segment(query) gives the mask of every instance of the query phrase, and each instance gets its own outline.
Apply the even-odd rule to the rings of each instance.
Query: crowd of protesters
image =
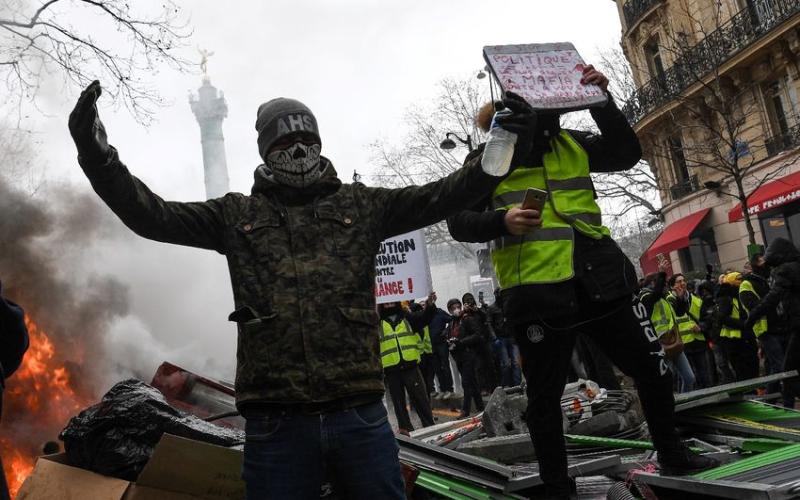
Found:
[[[715,274],[709,265],[704,279],[689,279],[681,273],[666,276],[666,263],[660,264],[658,272],[647,275],[640,283],[639,300],[646,305],[675,377],[676,392],[685,392],[792,370],[798,368],[800,344],[793,334],[800,323],[800,306],[796,305],[800,284],[800,253],[789,240],[777,239],[771,243],[766,254],[754,254],[741,270],[727,269],[722,274]],[[800,389],[795,378],[782,382],[772,382],[761,389],[767,394],[779,394],[784,406],[793,408]]]
[[[766,254],[755,254],[740,270],[728,269],[717,275],[709,265],[704,279],[690,279],[680,273],[666,275],[667,262],[659,263],[659,271],[645,276],[640,282],[637,298],[646,309],[673,373],[675,392],[686,392],[797,369],[800,364],[800,340],[791,334],[800,328],[800,253],[790,241],[779,239],[771,244]],[[405,388],[398,381],[397,368],[386,368],[393,403],[401,406],[399,422],[402,431],[413,430],[405,408],[405,389],[412,397],[412,404],[424,426],[433,422],[431,400],[451,400],[455,396],[454,372],[460,378],[463,396],[459,418],[483,411],[485,398],[497,387],[510,387],[522,384],[520,352],[496,299],[489,303],[480,291],[477,301],[472,293],[448,300],[445,310],[435,304],[435,293],[424,302],[398,304],[414,333],[413,343],[418,351],[411,363],[400,363],[405,369],[414,368]],[[611,362],[594,347],[590,338],[580,338],[575,347],[570,379],[588,378],[609,389],[620,389],[619,380]],[[760,390],[771,395],[779,394],[784,406],[793,408],[800,389],[796,378],[767,384]],[[419,399],[424,394],[428,398],[424,403]]]

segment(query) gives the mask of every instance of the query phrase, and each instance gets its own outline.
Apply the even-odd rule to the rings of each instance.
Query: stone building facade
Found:
[[[645,157],[658,181],[664,231],[640,259],[645,273],[655,269],[658,260],[668,258],[674,271],[703,272],[709,263],[716,269],[741,269],[748,255],[749,236],[739,201],[730,194],[745,193],[756,245],[766,244],[779,235],[800,243],[800,108],[800,0],[615,0],[623,28],[622,49],[632,68],[636,90],[623,107],[641,141]]]

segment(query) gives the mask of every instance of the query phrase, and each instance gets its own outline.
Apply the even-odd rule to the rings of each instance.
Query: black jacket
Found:
[[[764,298],[769,294],[770,286],[767,278],[756,273],[751,273],[743,277],[745,281],[749,281],[753,286],[755,293],[748,291],[744,291],[740,290],[739,294],[741,303],[748,311],[752,311],[760,301],[759,297]],[[777,305],[766,310],[767,324],[769,333],[785,333],[785,328],[782,319],[778,313],[778,309]],[[752,326],[754,323],[747,323]]]
[[[565,282],[540,285],[527,285],[501,290],[500,297],[507,322],[511,324],[523,323],[545,317],[568,317],[578,314],[578,294],[586,295],[592,301],[609,302],[635,292],[637,284],[635,268],[614,241],[608,237],[596,240],[575,232],[574,264],[575,277]],[[587,132],[568,130],[570,134],[587,153],[591,172],[610,172],[631,169],[641,158],[641,149],[638,139],[624,116],[611,100],[604,108],[592,108],[590,112],[600,131],[599,135]],[[456,240],[470,242],[486,242],[508,234],[504,222],[505,210],[490,210],[490,197],[486,197],[470,209],[446,219],[451,234]],[[529,159],[531,165],[541,165],[542,149],[536,148]],[[472,154],[480,154],[480,149]]]
[[[5,299],[0,294],[0,387],[4,386],[4,380],[13,374],[21,364],[24,354],[27,350],[29,345],[28,331],[24,322],[24,312],[17,304]],[[0,292],[3,290],[0,285]]]
[[[771,275],[772,283],[769,291],[756,306],[751,309],[748,323],[752,324],[758,319],[776,308],[782,302],[786,321],[791,330],[796,331],[800,326],[800,253],[791,241],[781,238],[777,238],[770,244],[765,255],[765,261],[772,269]]]
[[[499,303],[496,301],[491,305],[487,306],[484,310],[490,325],[494,331],[495,335],[500,338],[513,337],[512,333],[506,328],[505,321],[502,309]]]
[[[18,305],[2,298],[2,287],[0,283],[0,416],[2,412],[2,391],[5,386],[5,379],[10,376],[18,369],[29,346],[29,338],[27,328],[24,321],[24,312]]]
[[[712,295],[702,299],[699,325],[706,338],[710,340],[716,340],[718,333],[715,328],[717,322],[715,317],[716,303]]]
[[[663,272],[659,272],[653,282],[639,291],[638,297],[639,301],[645,306],[648,319],[652,317],[655,305],[659,300],[664,297],[663,292],[666,281],[666,274]]]
[[[442,309],[441,308],[437,308],[436,312],[429,326],[430,330],[431,342],[434,347],[445,343],[445,339],[443,335],[447,326],[451,319],[451,315]]]
[[[457,337],[453,334],[453,328],[448,329],[449,338],[458,338],[455,345],[451,352],[457,360],[462,357],[475,355],[481,348],[482,344],[488,341],[488,333],[484,315],[478,311],[467,311],[465,310],[458,320],[458,332]]]

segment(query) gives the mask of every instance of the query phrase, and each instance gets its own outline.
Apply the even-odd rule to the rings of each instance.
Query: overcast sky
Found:
[[[255,115],[258,104],[278,96],[297,98],[307,104],[317,116],[325,156],[331,159],[342,179],[348,182],[354,169],[363,174],[372,174],[366,145],[379,138],[403,139],[402,117],[409,104],[430,101],[437,91],[435,84],[443,78],[475,75],[484,64],[480,48],[485,45],[569,41],[574,43],[589,63],[597,50],[619,44],[620,28],[616,5],[612,0],[420,1],[329,0],[243,1],[196,0],[178,3],[190,14],[193,31],[191,56],[198,61],[195,45],[215,52],[207,65],[212,84],[224,92],[230,112],[223,126],[232,191],[250,192],[253,170],[260,162],[256,148]],[[154,339],[184,353],[178,361],[231,378],[235,343],[234,328],[225,321],[232,304],[224,258],[211,253],[146,242],[129,249],[104,248],[104,258],[94,263],[98,270],[117,276],[131,287],[132,307],[142,323],[123,328],[148,330]],[[110,109],[108,99],[100,101],[100,112],[111,140],[130,169],[155,191],[167,199],[194,200],[205,198],[199,129],[187,101],[188,93],[200,87],[202,77],[163,71],[153,80],[160,93],[172,104],[157,110],[155,123],[146,129],[121,109]],[[54,95],[41,104],[47,117],[39,119],[47,178],[75,184],[77,190],[89,188],[75,160],[75,152],[66,127],[67,116],[80,89],[73,89],[73,95]],[[209,368],[185,352],[216,352],[216,362]]]

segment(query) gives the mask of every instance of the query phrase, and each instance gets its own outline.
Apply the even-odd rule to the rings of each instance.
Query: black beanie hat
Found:
[[[258,146],[260,158],[264,159],[272,144],[282,136],[295,132],[304,132],[312,134],[321,142],[315,117],[308,107],[301,102],[291,98],[275,98],[259,106],[255,127],[258,133]]]

